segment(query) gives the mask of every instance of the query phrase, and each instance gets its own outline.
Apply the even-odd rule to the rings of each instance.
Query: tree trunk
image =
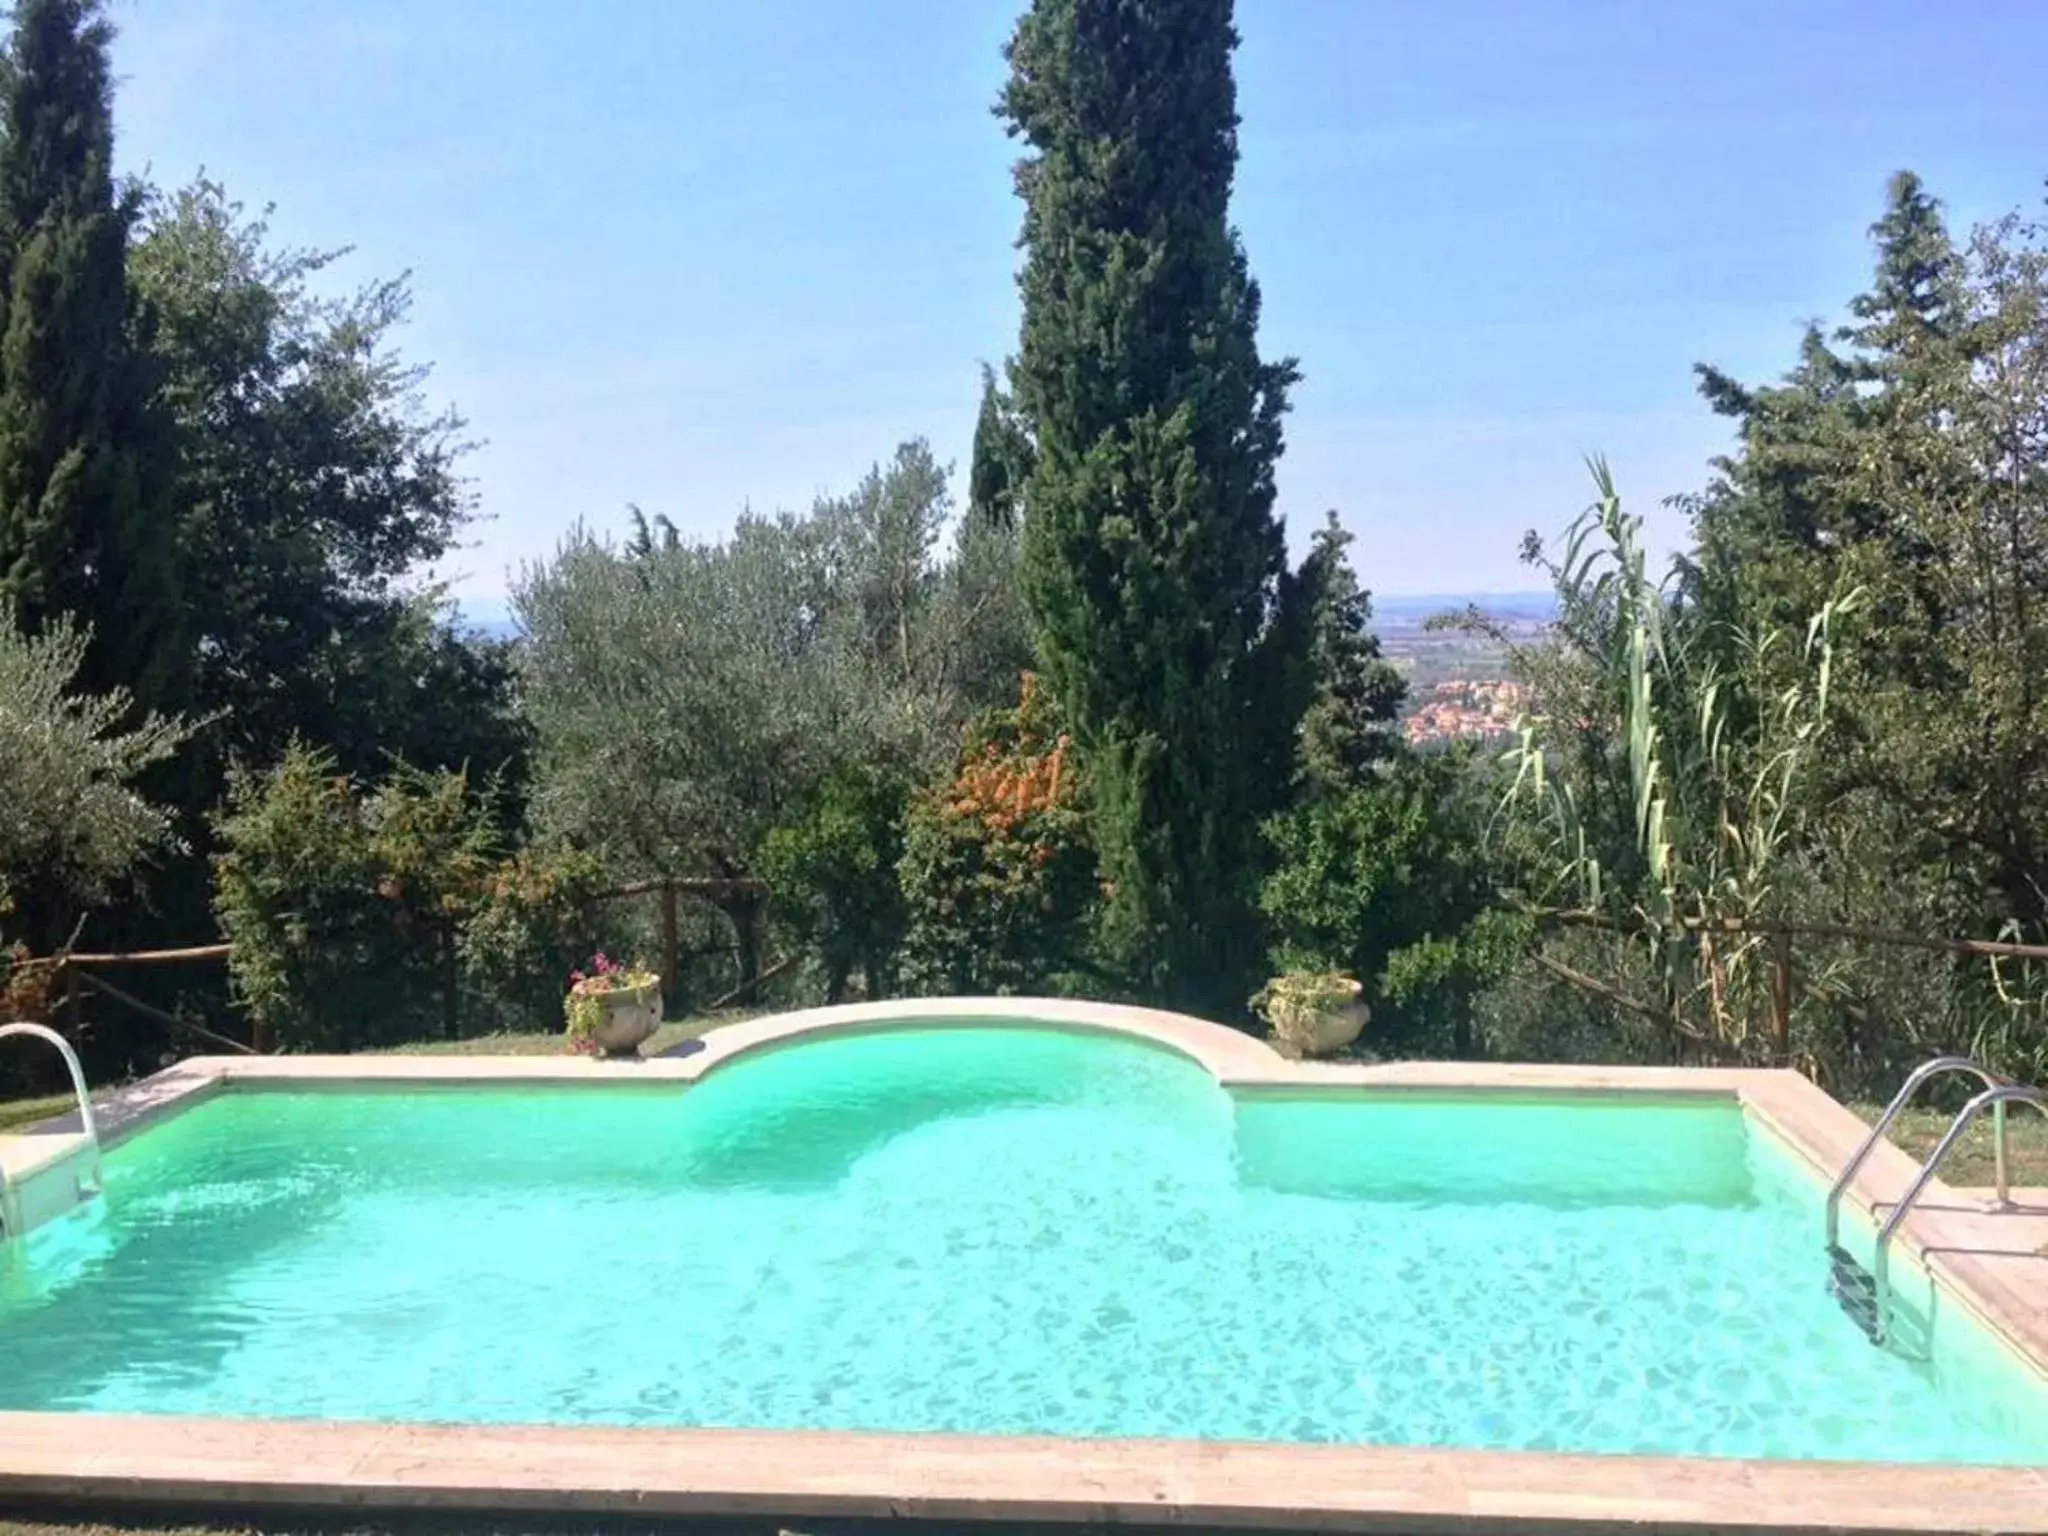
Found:
[[[730,895],[718,903],[734,927],[739,976],[735,995],[742,997],[748,996],[761,974],[762,935],[761,930],[765,904],[761,897],[749,895]]]
[[[451,1042],[460,1038],[460,1002],[455,937],[453,927],[443,927],[438,942],[444,1037]]]
[[[672,1010],[678,1006],[679,927],[678,896],[674,885],[665,881],[660,889],[661,987],[665,1005]]]

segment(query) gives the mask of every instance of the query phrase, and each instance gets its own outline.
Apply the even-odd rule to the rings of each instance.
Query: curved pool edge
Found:
[[[821,1039],[908,1029],[987,1026],[1041,1029],[1112,1036],[1162,1048],[1201,1067],[1225,1087],[1241,1077],[1257,1080],[1288,1063],[1263,1042],[1245,1032],[1191,1016],[1140,1007],[1059,999],[992,997],[984,998],[926,998],[891,1000],[784,1012],[713,1028],[701,1037],[704,1049],[680,1060],[697,1064],[692,1076],[700,1078],[732,1063]]]

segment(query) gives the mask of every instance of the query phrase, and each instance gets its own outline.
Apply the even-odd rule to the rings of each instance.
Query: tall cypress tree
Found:
[[[1338,794],[1368,782],[1375,767],[1391,757],[1399,738],[1393,729],[1408,688],[1399,670],[1385,658],[1373,629],[1371,596],[1359,583],[1346,552],[1353,539],[1331,510],[1315,536],[1302,573],[1302,593],[1308,616],[1308,676],[1311,693],[1299,729],[1298,774],[1303,788],[1313,794]]]
[[[167,453],[126,274],[127,247],[139,200],[115,188],[108,51],[112,33],[95,0],[19,0],[0,84],[0,415],[0,599],[12,602],[17,623],[31,632],[66,612],[91,627],[92,641],[78,683],[89,690],[124,684],[145,704],[168,701],[179,674],[177,544]]]
[[[1263,363],[1255,343],[1260,297],[1227,212],[1237,155],[1231,0],[1034,0],[1005,51],[1012,73],[997,109],[1032,152],[1015,172],[1024,207],[1023,336],[1012,374],[1016,407],[1034,452],[1024,492],[1023,572],[1045,673],[1087,754],[1110,906],[1108,934],[1135,982],[1191,1006],[1238,1013],[1262,954],[1251,899],[1257,876],[1257,823],[1289,776],[1296,627],[1275,621],[1286,573],[1282,527],[1274,514],[1274,473],[1293,362]]]

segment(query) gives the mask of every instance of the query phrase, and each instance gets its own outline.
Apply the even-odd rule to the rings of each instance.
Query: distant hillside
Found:
[[[1375,617],[1391,624],[1419,624],[1435,614],[1475,607],[1496,619],[1546,623],[1555,617],[1555,599],[1551,591],[1433,594],[1372,594]]]
[[[466,608],[459,608],[453,620],[455,627],[468,634],[487,639],[502,640],[516,638],[520,631],[517,623],[496,604]]]
[[[1554,595],[1546,590],[1517,592],[1373,595],[1373,628],[1381,641],[1384,654],[1402,670],[1410,685],[1409,707],[1412,712],[1432,703],[1444,705],[1450,724],[1465,724],[1456,711],[1466,705],[1462,694],[1437,696],[1439,684],[1494,684],[1508,677],[1507,650],[1495,639],[1457,630],[1431,631],[1424,626],[1434,616],[1476,608],[1490,619],[1515,643],[1534,641],[1555,617]],[[1437,736],[1460,734],[1447,726],[1430,729]]]

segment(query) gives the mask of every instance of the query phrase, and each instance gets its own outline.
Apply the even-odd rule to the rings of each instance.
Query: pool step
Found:
[[[94,1199],[100,1194],[100,1151],[96,1139],[81,1134],[55,1133],[38,1135],[0,1136],[0,1243],[24,1235]]]
[[[1887,1308],[1880,1305],[1876,1275],[1839,1246],[1830,1250],[1829,1290],[1871,1343],[1912,1361],[1930,1359],[1931,1339],[1929,1319],[1917,1308],[1892,1292]]]
[[[1830,1270],[1829,1289],[1850,1317],[1873,1343],[1882,1343],[1883,1331],[1880,1325],[1875,1276],[1843,1248],[1834,1245],[1829,1251]]]

